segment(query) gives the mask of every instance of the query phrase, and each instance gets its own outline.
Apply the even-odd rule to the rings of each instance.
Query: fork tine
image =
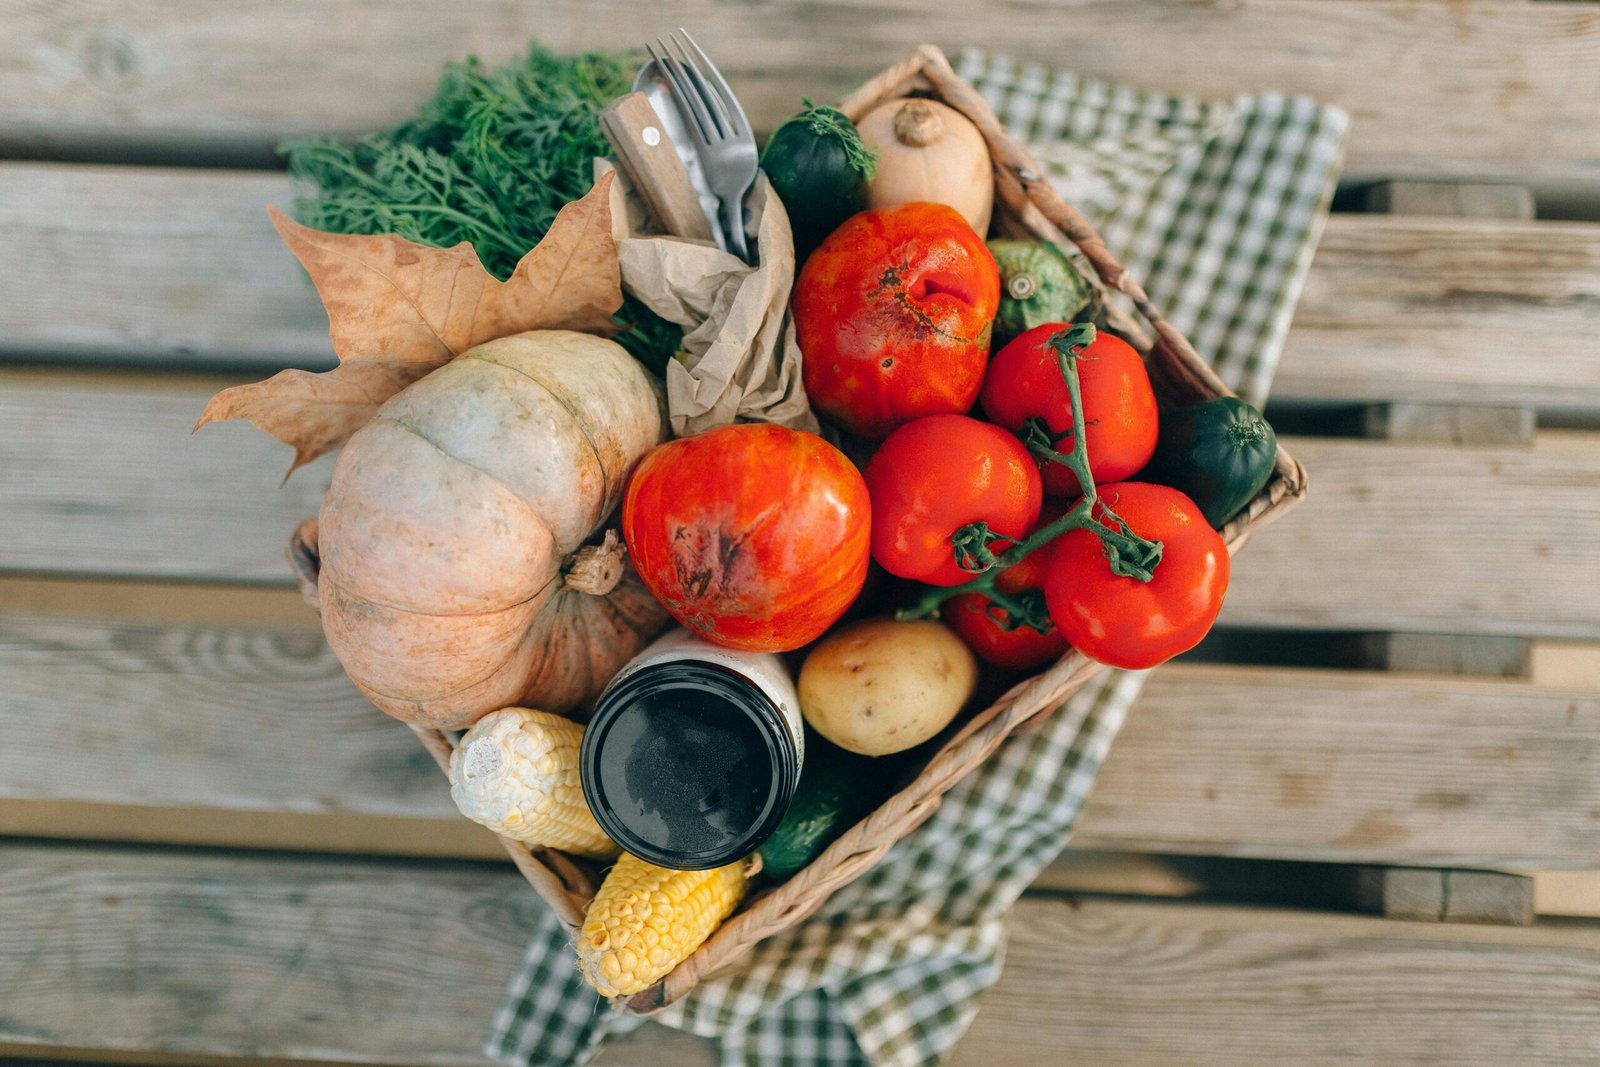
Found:
[[[664,49],[676,48],[678,53],[675,59],[684,70],[698,91],[701,101],[712,118],[716,133],[716,139],[725,139],[734,135],[736,128],[734,123],[728,115],[725,107],[697,64],[682,43],[674,34],[669,33],[662,39]]]
[[[680,27],[678,32],[702,62],[706,71],[708,71],[729,114],[736,134],[751,134],[751,128],[741,105],[720,71],[698,44],[686,28]]]
[[[720,129],[713,120],[697,87],[693,84],[677,59],[671,55],[662,39],[658,38],[655,46],[647,49],[672,85],[676,99],[697,128],[701,141],[710,144],[721,139]]]
[[[670,87],[674,101],[680,105],[678,109],[684,119],[690,135],[703,142],[709,141],[704,124],[693,105],[694,92],[657,46],[657,44],[646,44],[646,48],[658,71]]]

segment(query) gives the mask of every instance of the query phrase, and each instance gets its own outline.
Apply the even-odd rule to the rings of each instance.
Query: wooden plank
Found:
[[[1589,866],[1600,851],[1600,787],[1591,770],[1600,756],[1600,697],[1523,683],[1334,672],[1177,664],[1154,674],[1091,794],[1076,846],[1093,849],[1460,866],[1546,868]],[[28,738],[48,721],[50,742],[0,745],[0,833],[493,858],[494,845],[456,815],[442,778],[407,730],[363,702],[314,631],[0,616],[0,736]]]
[[[0,351],[23,358],[48,353],[52,359],[101,358],[123,352],[158,353],[164,363],[246,364],[268,366],[332,360],[325,319],[309,281],[270,228],[264,208],[270,200],[288,206],[292,192],[283,176],[221,170],[182,172],[113,167],[8,164],[0,168],[0,260],[12,265],[0,287]]]
[[[1592,333],[1595,310],[1600,304],[1600,226],[1582,223],[1516,222],[1335,215],[1327,225],[1297,310],[1275,386],[1275,396],[1339,400],[1387,400],[1593,409],[1600,406],[1600,364],[1585,345],[1573,341]]]
[[[1396,441],[1488,445],[1532,445],[1536,429],[1536,412],[1527,406],[1395,403],[1368,406],[1363,412],[1362,428],[1364,437]]]
[[[213,1057],[480,1066],[478,1048],[539,902],[508,869],[21,845],[0,847],[0,987],[8,991],[0,1022],[0,1053],[31,1054],[62,1048]],[[1600,1053],[1600,924],[1544,923],[1523,929],[1416,924],[1282,909],[1029,896],[1014,909],[1005,972],[950,1062],[956,1065],[1057,1062],[1064,1051],[1095,1064],[1382,1063],[1589,1063]],[[683,1067],[711,1062],[704,1042],[652,1027],[609,1049],[601,1063]]]
[[[0,1055],[32,1055],[57,1049],[187,1055],[211,1064],[225,1058],[484,1067],[481,1043],[539,910],[545,906],[512,869],[474,864],[416,865],[3,844],[0,852]],[[602,1063],[680,1067],[712,1062],[705,1042],[655,1028],[650,1034],[622,1042]]]
[[[308,286],[266,222],[265,203],[288,203],[292,191],[282,175],[245,172],[0,163],[0,262],[27,263],[27,269],[0,272],[0,357],[113,360],[136,363],[321,367],[332,362],[324,319]],[[1512,405],[1600,409],[1600,364],[1571,339],[1586,335],[1600,297],[1600,225],[1335,216],[1329,222],[1304,293],[1279,376],[1277,395],[1288,398]],[[1516,357],[1508,358],[1500,339],[1515,337]]]
[[[1595,605],[1600,605],[1600,542],[1587,534],[1600,528],[1600,438],[1590,438],[1587,447],[1558,451],[1375,443],[1353,440],[1290,439],[1288,445],[1311,473],[1312,487],[1307,502],[1252,542],[1239,559],[1221,618],[1227,624],[1338,630],[1409,630],[1431,633],[1587,637],[1596,633]],[[1504,506],[1510,525],[1496,526],[1489,509]]]
[[[951,1062],[957,1067],[1007,1063],[1083,1062],[1114,1067],[1180,1063],[1192,1067],[1234,1067],[1239,1064],[1590,1064],[1600,1056],[1600,925],[1553,922],[1522,928],[1443,925],[1259,908],[1101,900],[1045,901],[1025,898],[1014,914],[1005,970]]]
[[[1504,872],[1433,868],[1391,867],[1367,867],[1359,870],[1358,895],[1362,909],[1400,920],[1528,925],[1534,918],[1534,883],[1531,877]]]
[[[1365,192],[1364,203],[1368,211],[1401,215],[1439,215],[1460,217],[1528,220],[1536,217],[1533,191],[1523,184],[1505,184],[1408,180],[1380,182]]]
[[[0,509],[0,569],[32,574],[208,580],[288,585],[291,577],[284,558],[289,538],[299,521],[317,511],[331,471],[331,459],[321,460],[279,487],[291,455],[286,447],[243,423],[224,424],[190,434],[210,390],[192,387],[152,388],[138,392],[76,387],[9,377],[0,387],[0,468],[7,472]]]
[[[1532,642],[1523,637],[1465,636],[1451,634],[1375,633],[1361,635],[1354,643],[1353,664],[1372,669],[1432,673],[1487,675],[1501,677],[1527,677],[1531,675]]]
[[[1399,0],[1252,0],[1234,4],[1074,2],[1045,7],[1019,0],[990,0],[979,9],[941,14],[906,0],[771,5],[757,18],[733,19],[717,0],[663,4],[626,0],[553,0],[535,7],[509,0],[449,6],[410,0],[375,7],[355,1],[286,0],[243,15],[197,0],[170,0],[154,7],[117,0],[86,0],[66,7],[11,0],[4,11],[8,32],[0,50],[0,144],[14,153],[144,151],[262,159],[281,136],[317,132],[356,134],[394,122],[431,93],[440,60],[474,52],[498,61],[533,36],[559,49],[634,45],[676,25],[690,25],[724,69],[757,124],[769,129],[804,96],[840,96],[920,40],[987,47],[1094,76],[1223,100],[1247,91],[1297,91],[1345,107],[1353,115],[1349,168],[1355,175],[1595,178],[1600,159],[1588,103],[1600,96],[1600,29],[1593,2],[1528,5],[1469,0],[1435,8]],[[1249,64],[1217,62],[1220,55],[1250,55]]]
[[[1600,918],[1600,871],[1542,871],[1534,874],[1535,894],[1535,908],[1541,914],[1576,916]]]
[[[1254,542],[1236,570],[1222,619],[1228,624],[1338,630],[1405,630],[1580,638],[1600,636],[1600,444],[1554,450],[1478,449],[1295,438],[1287,442],[1316,479],[1309,502]],[[0,388],[0,462],[11,474],[0,510],[0,572],[289,584],[283,549],[298,521],[316,511],[332,463],[326,459],[277,488],[289,450],[241,422],[188,433],[207,396],[205,388],[159,386],[130,394],[8,377]],[[1515,520],[1503,528],[1484,521],[1490,500]]]
[[[1600,698],[1592,692],[1566,691],[1513,682],[1338,672],[1173,666],[1156,672],[1112,749],[1086,805],[1074,845],[1080,848],[1467,867],[1592,867],[1600,831],[1600,796],[1592,766],[1600,751]],[[1506,862],[1504,856],[1524,850],[1565,857],[1551,864]]]

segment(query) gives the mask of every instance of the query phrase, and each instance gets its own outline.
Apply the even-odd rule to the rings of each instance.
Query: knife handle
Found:
[[[645,94],[634,91],[611,103],[599,116],[600,127],[616,152],[619,165],[643,199],[651,214],[668,234],[713,242],[711,226],[699,203],[684,164]]]

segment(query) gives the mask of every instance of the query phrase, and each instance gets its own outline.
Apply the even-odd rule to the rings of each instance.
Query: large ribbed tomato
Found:
[[[1135,349],[1110,333],[1100,332],[1076,359],[1085,418],[1088,461],[1096,483],[1116,482],[1134,475],[1151,459],[1158,437],[1158,407],[1143,361]],[[1069,328],[1067,323],[1049,323],[1028,330],[1005,345],[990,360],[981,395],[982,410],[994,422],[1021,436],[1028,418],[1041,417],[1053,434],[1063,434],[1054,449],[1070,453],[1073,443],[1070,395],[1054,351],[1046,344],[1056,332]],[[1081,495],[1075,474],[1064,464],[1049,462],[1041,468],[1046,493],[1074,497]]]
[[[622,506],[622,531],[640,578],[676,620],[712,642],[751,651],[788,651],[813,641],[846,610],[862,588],[868,567],[871,506],[862,476],[843,454],[816,435],[769,424],[739,424],[668,442],[645,454],[628,483]]]
[[[998,266],[982,239],[954,209],[942,204],[910,203],[898,207],[861,212],[846,221],[808,258],[796,284],[793,307],[805,387],[815,409],[850,432],[879,441],[913,418],[940,413],[966,414],[976,400],[986,366],[991,330],[1000,295]]]

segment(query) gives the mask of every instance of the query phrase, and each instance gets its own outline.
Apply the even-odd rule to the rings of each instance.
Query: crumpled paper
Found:
[[[746,202],[751,216],[748,228],[760,253],[755,267],[710,243],[647,233],[642,203],[620,173],[613,187],[613,220],[624,288],[665,319],[685,329],[681,352],[667,365],[666,388],[670,423],[674,436],[687,436],[734,422],[770,422],[812,432],[820,431],[802,386],[801,355],[787,308],[795,274],[792,234],[786,211],[765,175],[760,175]],[[596,169],[609,169],[601,160]]]

